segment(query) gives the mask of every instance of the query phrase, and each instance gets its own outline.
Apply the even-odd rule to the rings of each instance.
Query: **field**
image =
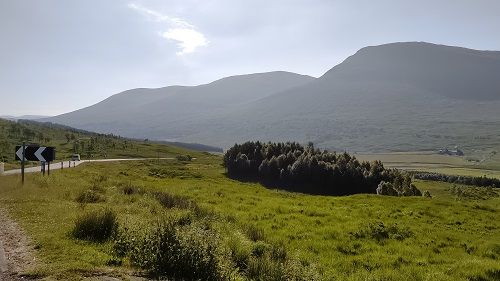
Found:
[[[500,280],[500,200],[499,191],[468,188],[472,192],[456,193],[450,184],[443,183],[416,181],[417,188],[430,191],[432,198],[416,197],[405,198],[370,195],[358,195],[342,197],[314,196],[267,189],[256,183],[243,183],[226,178],[221,164],[221,157],[202,153],[193,153],[197,160],[189,161],[168,160],[127,163],[86,163],[76,168],[54,172],[50,178],[28,174],[26,186],[20,186],[18,176],[0,177],[0,205],[19,221],[33,239],[41,262],[36,269],[29,271],[28,275],[50,279],[77,279],[83,276],[106,275],[125,279],[138,271],[126,260],[120,265],[113,265],[112,242],[98,243],[80,241],[70,235],[76,219],[83,213],[98,209],[108,208],[117,212],[120,225],[132,229],[146,229],[162,218],[185,212],[179,208],[165,209],[151,194],[158,191],[186,196],[203,208],[218,215],[226,226],[236,232],[250,228],[259,230],[267,243],[286,245],[289,255],[320,272],[324,280]],[[84,191],[97,185],[105,200],[90,204],[77,203],[75,199]],[[128,195],[123,193],[123,186],[132,186],[144,191]]]
[[[433,152],[394,152],[392,153],[360,153],[355,155],[359,160],[370,161],[381,160],[386,167],[408,170],[431,172],[453,175],[474,176],[485,176],[495,178],[500,178],[500,171],[498,164],[500,161],[496,155],[490,157],[479,162],[471,161],[467,160],[467,157],[440,155]]]

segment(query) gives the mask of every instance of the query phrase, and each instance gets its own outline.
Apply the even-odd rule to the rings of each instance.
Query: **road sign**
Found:
[[[53,147],[45,147],[30,145],[24,146],[25,150],[25,155],[24,159],[28,161],[33,161],[50,162],[55,160],[55,148]],[[21,161],[23,158],[23,146],[16,146],[16,155],[15,159]]]

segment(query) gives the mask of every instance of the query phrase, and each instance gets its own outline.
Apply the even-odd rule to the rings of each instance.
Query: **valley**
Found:
[[[481,189],[467,187],[475,192],[469,195],[455,195],[451,184],[435,182],[415,181],[417,188],[431,192],[432,198],[418,197],[392,197],[363,194],[339,197],[307,195],[265,188],[257,183],[243,183],[229,179],[224,174],[220,156],[189,152],[197,158],[192,161],[158,161],[102,163],[85,163],[74,169],[54,172],[49,178],[37,174],[29,175],[27,185],[21,187],[17,176],[0,177],[0,203],[20,224],[32,238],[39,257],[39,266],[24,274],[37,278],[75,280],[84,276],[109,276],[126,280],[130,278],[145,277],[144,272],[133,266],[129,257],[117,257],[113,240],[102,243],[80,241],[70,236],[76,220],[83,214],[106,209],[116,212],[120,231],[126,229],[139,237],[163,220],[177,220],[186,216],[196,223],[205,221],[223,237],[239,237],[243,253],[248,250],[247,258],[254,259],[251,252],[261,246],[265,249],[271,245],[286,245],[287,257],[298,260],[305,268],[295,268],[300,274],[321,280],[337,279],[348,280],[365,280],[369,278],[389,280],[420,280],[424,279],[455,280],[497,280],[500,270],[498,266],[500,227],[497,220],[500,195],[497,190],[485,194]],[[172,205],[166,208],[153,195],[156,191],[187,198],[212,215],[199,217],[186,205]],[[87,190],[94,190],[102,200],[79,203],[76,199]],[[268,271],[261,270],[262,277]]]

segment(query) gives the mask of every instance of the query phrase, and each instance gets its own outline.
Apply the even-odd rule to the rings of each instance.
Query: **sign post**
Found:
[[[25,178],[24,176],[25,162],[24,164],[25,160],[25,142],[23,142],[22,149],[21,167],[22,181],[22,185],[24,185]],[[16,156],[18,156],[17,154],[16,152]],[[16,148],[17,150],[17,147]]]
[[[22,182],[24,185],[25,161],[35,161],[46,162],[50,163],[51,161],[55,160],[55,153],[56,151],[54,147],[43,147],[36,145],[28,145],[27,147],[24,141],[22,146],[16,146],[15,159],[21,161],[21,166]],[[43,172],[45,169],[45,165],[43,165]]]

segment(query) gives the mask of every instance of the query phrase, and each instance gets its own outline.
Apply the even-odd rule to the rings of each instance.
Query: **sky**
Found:
[[[318,77],[363,47],[394,42],[420,41],[485,50],[500,50],[500,1],[494,0],[304,0],[177,0],[105,0],[0,0],[0,115],[57,115],[92,105],[114,94],[133,88],[152,88],[170,85],[199,85],[232,75],[281,70]]]

